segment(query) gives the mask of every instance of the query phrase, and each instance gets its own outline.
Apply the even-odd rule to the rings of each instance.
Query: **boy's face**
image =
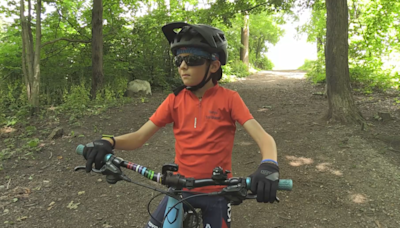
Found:
[[[182,62],[178,68],[178,71],[184,84],[187,86],[194,86],[200,83],[203,79],[207,69],[207,63],[209,60],[203,62],[203,64],[194,66],[190,66],[185,62],[187,61],[182,61]],[[210,66],[209,74],[212,73],[216,72],[219,68],[220,64],[219,61],[213,61]],[[177,56],[179,57],[192,56],[194,55],[187,53],[183,53],[179,55]]]

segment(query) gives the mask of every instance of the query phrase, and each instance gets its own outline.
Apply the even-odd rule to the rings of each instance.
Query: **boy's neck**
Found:
[[[206,91],[214,86],[213,80],[208,81],[202,88],[201,88],[195,91],[193,91],[194,95],[198,97],[198,98],[202,98]]]

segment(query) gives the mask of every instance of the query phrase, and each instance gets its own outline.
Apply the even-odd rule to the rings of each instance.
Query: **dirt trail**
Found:
[[[368,97],[356,95],[356,100],[364,116],[369,119],[366,132],[358,126],[347,127],[321,122],[319,119],[327,109],[327,99],[311,94],[323,91],[323,87],[311,85],[302,77],[304,73],[295,71],[261,72],[246,79],[222,86],[238,91],[256,119],[275,139],[277,143],[282,178],[291,178],[294,182],[293,192],[279,192],[280,204],[260,204],[254,201],[247,201],[232,209],[232,228],[247,227],[289,228],[306,227],[347,227],[400,228],[400,171],[399,106],[393,106],[393,98],[380,94]],[[85,137],[64,137],[51,142],[45,141],[46,145],[34,160],[8,160],[3,163],[4,170],[0,171],[0,207],[0,227],[141,227],[148,220],[147,203],[155,193],[142,187],[123,182],[109,186],[104,177],[94,174],[78,173],[73,171],[74,166],[84,164],[84,159],[73,152],[77,144],[88,142],[98,137],[100,132],[118,135],[133,131],[144,123],[167,95],[155,92],[148,103],[130,104],[118,109],[109,110],[101,115],[80,120],[84,127],[63,126],[65,132],[74,132]],[[119,156],[159,171],[163,163],[173,161],[174,151],[172,128],[168,126],[156,134],[144,147],[132,152],[117,152]],[[260,159],[257,145],[239,125],[236,135],[233,153],[233,173],[237,176],[247,176],[256,169]],[[382,109],[389,110],[396,119],[381,122],[374,120],[373,116]],[[137,174],[126,171],[128,175],[137,181],[155,186]],[[155,208],[161,198],[157,198],[150,208]]]

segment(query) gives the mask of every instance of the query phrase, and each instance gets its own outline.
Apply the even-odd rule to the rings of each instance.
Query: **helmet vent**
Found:
[[[225,35],[221,33],[218,34],[222,41],[226,41]]]

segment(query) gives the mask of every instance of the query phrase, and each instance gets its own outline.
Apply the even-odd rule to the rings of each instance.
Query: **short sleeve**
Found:
[[[248,108],[240,96],[237,92],[234,92],[232,96],[231,103],[231,115],[232,119],[236,121],[242,125],[247,121],[251,119],[253,119],[253,117]]]
[[[162,103],[153,114],[149,119],[157,126],[159,127],[163,127],[168,124],[173,122],[173,118],[172,117],[170,108],[174,98],[174,94],[170,94]]]

